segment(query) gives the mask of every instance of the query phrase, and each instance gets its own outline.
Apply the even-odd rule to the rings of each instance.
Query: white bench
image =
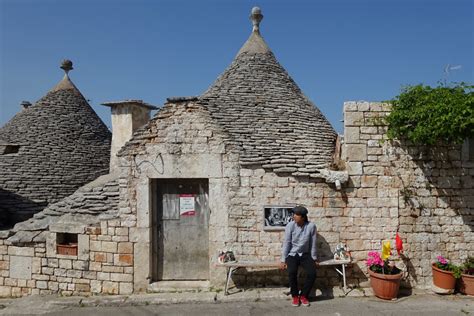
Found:
[[[252,261],[231,261],[233,262],[220,263],[215,266],[220,267],[227,267],[227,275],[225,289],[224,294],[228,296],[228,291],[229,285],[233,272],[241,268],[279,268],[279,262],[273,261],[274,262]],[[334,267],[337,272],[342,276],[343,282],[343,290],[345,294],[347,294],[346,273],[346,266],[351,264],[351,260],[337,260],[332,259],[319,262],[318,266],[321,267],[330,266]]]

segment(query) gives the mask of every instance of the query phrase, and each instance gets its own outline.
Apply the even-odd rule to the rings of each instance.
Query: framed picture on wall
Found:
[[[263,212],[264,216],[264,230],[284,230],[286,225],[293,220],[293,211],[294,205],[276,206],[272,205],[264,206]]]

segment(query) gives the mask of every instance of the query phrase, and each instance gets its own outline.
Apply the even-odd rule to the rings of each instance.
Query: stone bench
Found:
[[[260,261],[231,261],[233,262],[220,263],[216,264],[216,267],[223,267],[227,268],[227,275],[224,294],[228,296],[228,290],[230,281],[232,277],[233,272],[241,268],[279,268],[279,262],[274,261],[270,262]],[[319,262],[318,267],[334,267],[337,272],[342,276],[343,284],[343,289],[344,293],[347,293],[346,274],[346,266],[351,264],[352,261],[350,259],[346,260],[339,260],[332,259]]]

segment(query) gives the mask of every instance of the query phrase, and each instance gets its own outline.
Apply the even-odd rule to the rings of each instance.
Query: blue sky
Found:
[[[377,101],[390,99],[397,95],[403,85],[421,83],[433,85],[441,80],[473,82],[473,0],[397,0],[249,1],[214,0],[199,1],[95,0],[0,0],[0,127],[19,111],[21,101],[27,100],[33,103],[46,94],[64,75],[59,67],[61,60],[67,58],[73,60],[75,69],[70,74],[71,78],[106,124],[110,126],[110,108],[99,105],[103,102],[127,99],[141,99],[151,104],[162,105],[167,97],[201,95],[230,63],[251,32],[251,24],[248,17],[252,7],[257,5],[261,7],[264,18],[261,25],[261,33],[279,61],[306,94],[322,111],[338,132],[342,133],[342,109],[344,101],[357,100]],[[448,76],[443,72],[447,64],[461,67],[450,72]]]

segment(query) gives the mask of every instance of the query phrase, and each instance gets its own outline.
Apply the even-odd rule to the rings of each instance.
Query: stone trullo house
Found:
[[[62,66],[66,73],[63,79],[41,99],[31,106],[27,101],[22,103],[23,109],[0,129],[0,228],[11,226],[30,217],[50,204],[58,201],[73,193],[79,187],[108,172],[111,133],[96,114],[81,93],[69,78],[68,73],[72,68],[71,61],[65,61]]]
[[[404,257],[397,262],[409,272],[403,286],[425,288],[431,285],[431,262],[439,253],[456,262],[473,254],[474,157],[458,146],[422,148],[396,141],[384,141],[386,129],[379,118],[390,113],[390,104],[347,101],[344,106],[344,141],[341,145],[334,130],[321,113],[305,96],[278,62],[259,33],[260,10],[255,8],[252,12],[253,31],[231,64],[209,89],[199,97],[169,98],[162,108],[124,144],[124,140],[144,121],[152,106],[133,100],[105,103],[112,108],[113,138],[110,173],[97,179],[10,230],[1,232],[0,247],[0,296],[13,296],[48,293],[75,294],[129,294],[135,292],[162,290],[172,282],[218,287],[224,284],[225,271],[215,267],[219,250],[231,249],[240,260],[279,260],[286,210],[296,204],[306,205],[318,229],[318,251],[321,258],[329,257],[336,244],[343,241],[351,249],[354,262],[348,274],[348,286],[369,286],[364,260],[369,250],[379,249],[382,240],[393,239],[398,230],[405,244]],[[283,284],[286,274],[273,270],[248,270],[234,276],[235,284]],[[315,286],[327,288],[339,285],[338,275],[329,269],[321,269]]]

